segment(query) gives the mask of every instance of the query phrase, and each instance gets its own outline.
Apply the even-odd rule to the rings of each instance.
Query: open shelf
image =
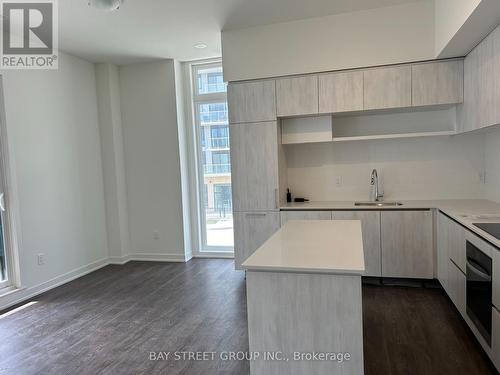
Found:
[[[333,142],[359,141],[366,140],[391,139],[406,138],[424,137],[445,136],[450,136],[456,134],[456,131],[448,131],[424,132],[407,133],[391,134],[376,135],[362,136],[355,136],[333,137]]]
[[[443,108],[413,111],[409,112],[393,112],[361,114],[354,114],[347,116],[333,116],[332,125],[333,132],[332,137],[333,142],[385,139],[412,138],[417,137],[448,136],[456,133],[456,109],[454,108]]]

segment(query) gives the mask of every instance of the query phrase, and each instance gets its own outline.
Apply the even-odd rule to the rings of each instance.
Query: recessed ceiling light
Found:
[[[123,0],[89,0],[88,5],[97,9],[108,11],[118,10],[120,6],[123,2]]]
[[[203,49],[207,48],[207,44],[203,43],[198,43],[194,45],[194,48],[199,49]]]

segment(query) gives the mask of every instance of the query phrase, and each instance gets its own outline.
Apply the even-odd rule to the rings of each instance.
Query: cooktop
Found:
[[[500,240],[500,223],[474,223],[473,225],[486,232],[496,238]]]

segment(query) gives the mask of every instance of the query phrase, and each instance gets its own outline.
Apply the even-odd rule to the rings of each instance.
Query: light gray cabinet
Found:
[[[280,219],[279,212],[233,212],[233,218],[234,222],[235,262],[236,269],[241,269],[241,264],[251,255],[270,237],[280,228]]]
[[[458,129],[462,132],[471,131],[500,123],[500,108],[498,104],[500,100],[500,27],[498,27],[487,37],[465,58],[464,65],[464,104],[458,107],[457,117]]]
[[[463,60],[450,60],[452,61],[431,62],[412,65],[412,106],[423,106],[461,103],[463,100]]]
[[[259,122],[266,121],[276,121],[275,80],[264,80],[262,81],[256,81],[240,83],[230,83],[228,86],[228,97],[229,123]]]
[[[493,303],[497,309],[500,309],[500,250],[496,249],[493,249],[492,260],[493,258]]]
[[[277,113],[279,117],[307,115],[318,113],[318,75],[309,75],[304,76],[276,79],[276,93]]]
[[[336,73],[320,74],[318,78],[319,82],[319,113],[334,113],[352,111],[358,111],[363,110],[363,71],[352,71],[350,72],[340,72]]]
[[[450,293],[450,282],[449,267],[452,247],[451,240],[452,233],[453,231],[449,219],[443,214],[439,213],[437,219],[437,228],[436,232],[437,238],[437,276],[439,281],[449,296]]]
[[[466,315],[466,277],[464,273],[450,260],[448,262],[449,287],[447,291],[450,298],[458,310],[462,315]]]
[[[391,108],[410,107],[412,103],[411,98],[412,85],[411,68],[410,64],[402,66],[385,67],[369,69],[364,71],[364,110],[382,109]]]
[[[500,313],[497,309],[493,308],[492,314],[492,349],[491,354],[492,360],[498,371],[500,371]]]
[[[277,122],[261,122],[259,123],[231,124],[230,129],[233,206],[233,211],[266,211],[278,209],[279,204],[278,189],[279,184],[278,169],[278,131]]]
[[[380,226],[380,211],[333,211],[333,220],[360,220],[362,225],[363,242],[365,259],[365,276],[381,277],[381,249]]]
[[[433,264],[434,253],[433,250],[433,219],[431,211],[381,211],[381,236],[382,276],[387,277],[417,278],[428,279],[432,279],[434,271]]]
[[[466,229],[456,222],[442,213],[438,213],[438,220],[437,240],[438,246],[438,261],[440,258],[441,254],[447,254],[446,256],[454,262],[461,271],[465,273],[466,269]],[[438,263],[438,277],[440,267]]]
[[[332,220],[332,211],[300,211],[281,211],[281,225],[283,225],[290,220]]]

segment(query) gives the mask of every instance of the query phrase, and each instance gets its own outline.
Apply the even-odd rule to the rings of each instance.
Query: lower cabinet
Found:
[[[280,228],[280,213],[275,211],[269,212],[260,211],[258,212],[233,212],[233,218],[234,222],[235,264],[236,269],[241,269],[241,264],[251,255],[273,234]]]
[[[281,225],[283,226],[287,221],[292,220],[332,220],[332,211],[304,211],[281,211]]]
[[[493,298],[493,304],[497,307],[495,308],[500,309],[500,250],[494,250],[492,256],[493,254]]]
[[[455,263],[450,260],[448,262],[448,274],[449,278],[448,289],[447,291],[450,298],[463,317],[466,313],[466,275],[459,269]]]
[[[379,277],[382,275],[381,270],[381,250],[380,227],[380,211],[333,211],[333,220],[360,220],[362,225],[363,241],[365,260],[365,276],[370,276]]]
[[[498,371],[500,371],[500,313],[497,309],[493,307],[492,312],[493,316],[492,317],[493,326],[492,324],[492,345],[491,358]]]
[[[387,277],[415,278],[432,279],[434,274],[433,227],[433,216],[431,211],[427,210],[421,211],[381,211],[381,236],[382,276]]]

